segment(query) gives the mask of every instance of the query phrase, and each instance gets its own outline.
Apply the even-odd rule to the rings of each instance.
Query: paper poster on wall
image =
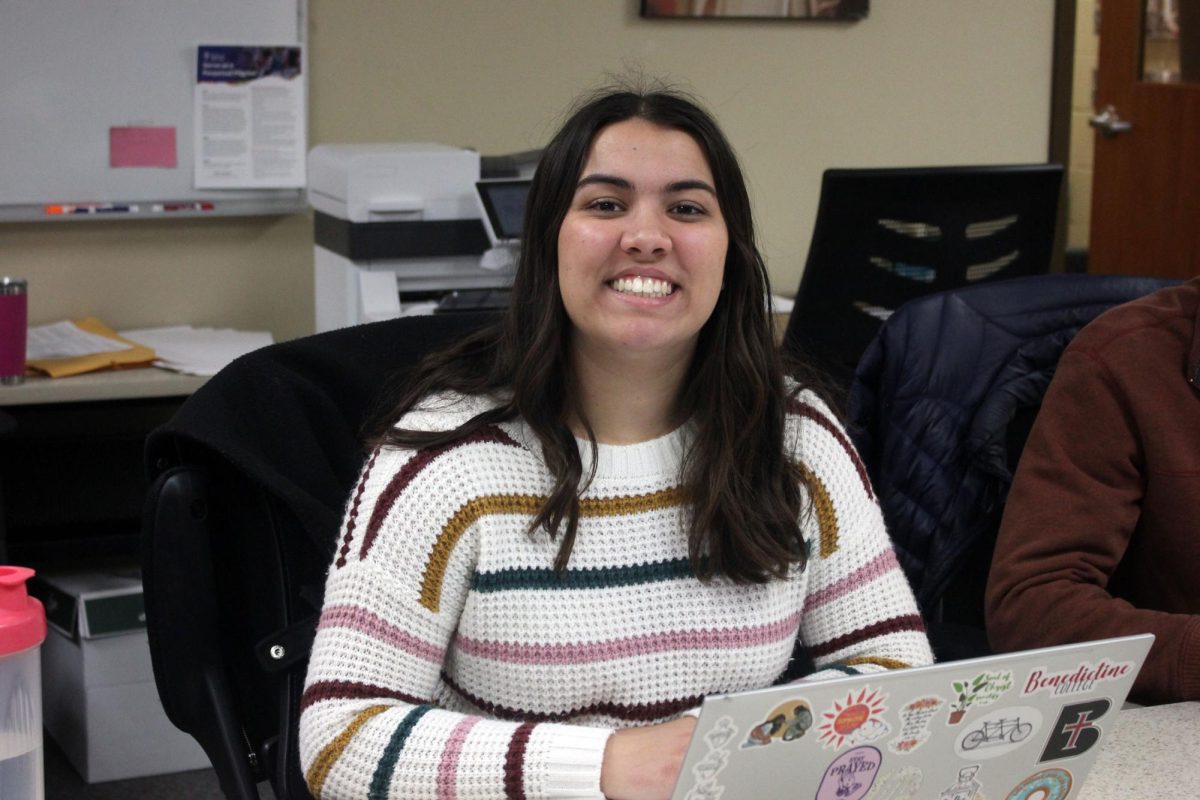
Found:
[[[301,73],[301,48],[297,46],[229,46],[205,45],[198,47],[194,118],[195,187],[199,188],[228,189],[271,188],[302,188],[305,183],[306,125],[306,101]]]

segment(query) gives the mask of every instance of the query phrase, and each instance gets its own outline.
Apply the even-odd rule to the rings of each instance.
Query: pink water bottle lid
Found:
[[[40,644],[44,641],[46,633],[46,622],[44,609],[40,601],[28,595],[25,582],[34,576],[34,570],[25,567],[9,566],[0,566],[0,656],[10,655]]]

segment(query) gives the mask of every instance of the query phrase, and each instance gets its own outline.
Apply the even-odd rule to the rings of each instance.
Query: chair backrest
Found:
[[[823,176],[817,216],[807,261],[785,336],[785,345],[813,360],[840,383],[847,384],[855,364],[888,315],[904,303],[919,296],[993,280],[1044,273],[1049,270],[1062,174],[1061,164],[827,170]]]
[[[1161,279],[1079,274],[1055,274],[1014,279],[935,294],[905,304],[886,322],[861,359],[849,394],[848,427],[873,483],[898,556],[931,629],[943,620],[983,630],[982,594],[996,532],[1019,452],[1062,352],[1078,330],[1104,310],[1176,282]]]
[[[299,702],[327,569],[332,560],[343,509],[363,460],[362,427],[384,387],[401,378],[426,352],[484,325],[492,316],[466,313],[400,319],[329,332],[265,348],[235,361],[192,396],[169,423],[150,435],[145,456],[153,483],[147,497],[143,525],[143,576],[151,654],[160,699],[171,722],[197,739],[212,762],[227,798],[257,799],[257,783],[268,779],[278,799],[310,798],[300,771],[296,738]]]

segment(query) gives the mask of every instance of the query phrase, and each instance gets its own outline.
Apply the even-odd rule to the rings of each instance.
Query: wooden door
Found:
[[[1090,243],[1088,256],[1089,272],[1135,274],[1185,278],[1200,274],[1200,0],[1102,0],[1095,117],[1095,150]],[[1157,50],[1176,38],[1180,54],[1173,65],[1155,63]],[[1169,28],[1173,17],[1175,33]]]

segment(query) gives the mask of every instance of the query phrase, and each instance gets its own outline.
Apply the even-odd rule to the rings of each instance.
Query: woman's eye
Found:
[[[703,208],[693,203],[679,203],[671,208],[671,212],[678,216],[696,216],[703,215],[705,212]]]
[[[614,213],[620,210],[621,206],[617,201],[609,199],[597,199],[588,204],[587,209],[604,213]]]

